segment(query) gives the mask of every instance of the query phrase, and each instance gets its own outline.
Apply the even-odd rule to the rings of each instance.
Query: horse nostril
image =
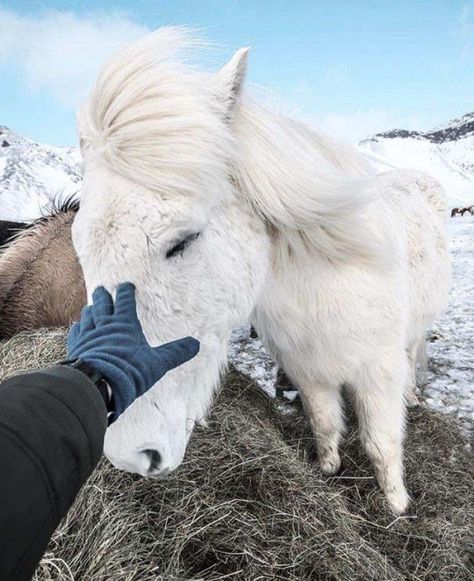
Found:
[[[146,455],[146,456],[150,462],[147,472],[151,474],[159,469],[162,460],[161,455],[157,450],[153,449],[146,449],[141,451],[141,453]]]

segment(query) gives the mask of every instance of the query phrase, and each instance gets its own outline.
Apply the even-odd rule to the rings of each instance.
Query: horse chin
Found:
[[[183,461],[188,443],[196,427],[205,425],[205,420],[219,382],[219,373],[225,362],[226,348],[227,342],[220,337],[202,341],[217,345],[209,357],[208,350],[203,349],[191,368],[192,363],[177,369],[167,375],[153,388],[134,402],[108,429],[105,438],[104,453],[115,468],[147,477],[162,478],[178,468]],[[202,358],[201,365],[197,359]]]

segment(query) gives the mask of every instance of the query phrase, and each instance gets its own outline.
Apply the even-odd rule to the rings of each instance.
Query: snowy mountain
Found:
[[[26,221],[36,218],[41,215],[42,209],[50,205],[53,200],[60,200],[72,194],[78,190],[82,179],[81,160],[79,152],[76,148],[56,147],[40,144],[18,135],[4,126],[0,126],[0,219]]]
[[[446,190],[450,207],[465,206],[474,204],[474,112],[450,122],[445,126],[425,132],[402,130],[393,130],[378,134],[361,142],[360,147],[379,171],[383,171],[395,167],[406,167],[419,169],[427,172],[440,181]]]
[[[396,129],[378,134],[359,143],[361,149],[379,172],[398,167],[408,167],[423,170],[437,178],[446,189],[450,207],[467,206],[474,203],[474,112],[434,130],[425,132]],[[4,126],[0,126],[0,219],[26,221],[37,218],[53,200],[60,200],[78,191],[82,180],[81,157],[77,148],[57,147],[40,144],[16,134]]]

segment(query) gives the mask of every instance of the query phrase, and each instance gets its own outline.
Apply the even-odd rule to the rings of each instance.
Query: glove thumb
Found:
[[[190,360],[197,355],[200,349],[200,345],[199,341],[191,337],[186,337],[151,349],[158,356],[163,374],[170,370],[175,368]]]

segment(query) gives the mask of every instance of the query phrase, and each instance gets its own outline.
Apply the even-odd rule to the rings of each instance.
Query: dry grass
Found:
[[[54,537],[37,573],[36,580],[121,580],[200,579],[365,580],[473,580],[472,542],[474,537],[473,464],[464,439],[453,422],[421,407],[410,411],[406,451],[407,482],[414,499],[409,517],[394,519],[387,511],[369,465],[352,433],[343,448],[344,471],[339,478],[323,479],[316,464],[313,441],[298,406],[285,406],[285,413],[241,375],[231,372],[214,408],[208,428],[199,428],[193,437],[183,466],[166,480],[147,480],[113,470],[105,460],[90,480]],[[42,331],[17,336],[0,346],[0,368],[3,376],[50,363],[63,357],[64,332]]]

